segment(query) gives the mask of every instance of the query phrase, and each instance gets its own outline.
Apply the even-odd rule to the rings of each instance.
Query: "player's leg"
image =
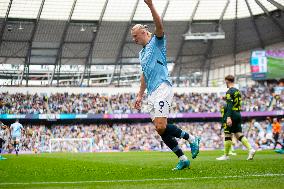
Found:
[[[253,149],[252,148],[251,145],[248,140],[244,135],[242,132],[237,132],[236,135],[237,139],[249,150]]]
[[[158,90],[155,97],[154,98],[154,106],[155,116],[157,117],[161,117],[163,116],[167,118],[170,112],[170,108],[172,103],[173,95],[172,89],[166,84],[162,84],[158,89]],[[195,137],[179,128],[176,125],[172,124],[167,124],[165,129],[164,131],[166,135],[169,135],[176,138],[181,138],[187,140],[190,144],[191,151],[193,160],[198,155],[199,151],[199,149],[200,137]]]
[[[229,151],[229,155],[237,156],[235,155],[237,155],[234,149],[234,145],[236,144],[232,143],[231,148]]]
[[[274,150],[277,146],[278,143],[281,147],[282,150],[283,146],[278,140],[279,138],[279,133],[275,133],[275,139]]]
[[[1,138],[0,139],[0,160],[4,160],[8,158],[4,158],[1,154],[2,154],[2,148],[5,141]]]
[[[193,143],[195,139],[195,137],[194,136],[179,128],[176,125],[172,124],[167,124],[165,132],[172,136],[176,138],[179,138],[184,139],[189,141],[189,143]]]
[[[284,154],[284,139],[283,137],[283,141],[281,145],[283,147],[280,149],[276,149],[275,152],[277,153]]]
[[[241,115],[240,113],[235,113],[233,116],[232,124],[231,129],[232,133],[234,133],[237,139],[247,148],[249,152],[247,160],[252,160],[254,156],[256,151],[251,147],[251,145],[248,140],[244,135],[242,132],[242,128],[241,123],[242,120]]]
[[[277,136],[277,134],[275,133],[273,133],[274,146],[273,149],[275,149],[277,144],[276,138],[278,141]]]
[[[167,124],[166,128],[165,133],[176,138],[180,138],[184,139],[188,141],[190,145],[192,156],[193,159],[196,158],[199,152],[199,149],[200,137],[194,137],[194,136],[179,128],[176,125],[172,124]]]
[[[225,133],[224,148],[224,155],[220,157],[216,158],[216,160],[229,160],[229,152],[231,148],[232,144],[232,134],[230,133]]]
[[[179,159],[180,160],[175,169],[176,170],[181,170],[185,168],[189,167],[190,163],[188,159],[184,154],[182,150],[179,146],[177,141],[174,137],[170,135],[165,132],[167,123],[167,118],[165,117],[156,117],[153,121],[154,124],[157,132],[158,132],[161,137],[163,141],[176,155]]]
[[[174,127],[170,127],[170,131],[167,127],[167,118],[170,112],[170,108],[173,96],[172,88],[168,85],[166,84],[162,84],[159,88],[150,95],[148,99],[150,103],[148,103],[153,105],[153,106],[150,112],[151,116],[157,132],[158,132],[164,142],[177,156],[180,160],[176,168],[178,170],[185,169],[183,168],[189,167],[189,161],[179,146],[177,141],[173,135],[172,132],[176,132],[175,128]]]
[[[18,136],[14,136],[16,137],[13,137],[14,141],[14,147],[16,154],[17,156],[19,152],[19,144],[20,138]]]
[[[231,148],[232,144],[232,140],[231,127],[228,127],[226,123],[223,124],[225,137],[224,140],[224,155],[223,155],[220,157],[216,158],[216,160],[228,160],[229,158],[229,152]]]
[[[12,145],[14,150],[16,151],[16,138],[17,137],[13,136],[12,137],[11,145]]]
[[[233,156],[237,155],[234,149],[234,145],[236,144],[236,139],[234,134],[232,137],[232,143],[231,147],[229,151],[229,155],[233,155]]]
[[[247,148],[249,152],[247,160],[253,160],[254,156],[256,151],[251,147],[251,145],[248,140],[243,134],[242,132],[237,132],[236,135],[237,139]]]
[[[17,141],[15,141],[15,147],[16,155],[18,155],[19,149],[19,142]]]
[[[264,130],[263,132],[259,132],[258,135],[259,150],[261,150],[263,147],[267,142],[266,140]]]

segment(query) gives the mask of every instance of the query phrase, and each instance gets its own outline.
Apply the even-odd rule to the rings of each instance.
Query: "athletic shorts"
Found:
[[[273,136],[272,132],[270,132],[266,134],[266,139],[269,140],[274,140],[273,137]]]
[[[231,119],[232,119],[232,125],[230,126],[224,126],[224,133],[227,134],[242,132],[241,121],[241,116],[237,114],[240,114],[238,113],[233,113],[233,115]]]
[[[19,136],[12,136],[12,140],[15,141],[20,142],[21,137]]]
[[[258,135],[258,139],[264,140],[265,138],[265,133],[263,132],[259,132]]]
[[[162,83],[156,90],[152,92],[152,94],[148,96],[148,100],[147,109],[146,111],[150,113],[151,119],[153,120],[157,117],[168,117],[170,112],[171,104],[173,99],[174,93],[173,95],[172,87],[170,86],[166,83]]]

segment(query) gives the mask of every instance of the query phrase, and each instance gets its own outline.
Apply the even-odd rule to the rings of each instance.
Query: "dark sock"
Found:
[[[179,148],[177,140],[172,136],[164,134],[160,137],[162,137],[162,139],[167,146],[178,156],[176,157],[179,157],[183,155],[184,155],[183,151]]]
[[[168,124],[165,131],[165,134],[168,135],[178,138],[182,138],[186,140],[190,139],[189,138],[189,134],[186,132],[182,130],[176,126],[172,124]]]

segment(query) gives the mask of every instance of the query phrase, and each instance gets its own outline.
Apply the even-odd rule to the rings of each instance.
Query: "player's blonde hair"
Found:
[[[153,34],[149,31],[149,27],[147,25],[137,24],[133,26],[131,30],[132,31],[136,30],[137,29],[141,30],[145,30],[149,36],[150,35]]]

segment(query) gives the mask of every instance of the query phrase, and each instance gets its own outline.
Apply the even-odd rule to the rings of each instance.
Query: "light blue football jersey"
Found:
[[[15,122],[17,123],[13,123],[11,126],[12,132],[11,131],[12,136],[21,136],[21,129],[23,129],[23,128],[22,124]]]
[[[143,73],[146,84],[147,90],[148,95],[149,95],[159,87],[164,82],[171,86],[172,86],[171,80],[170,80],[167,66],[166,51],[166,39],[165,35],[164,37],[158,38],[155,34],[139,53],[139,58]]]
[[[266,131],[268,133],[272,133],[273,132],[272,129],[272,124],[270,122],[267,126]]]
[[[260,133],[261,132],[264,132],[264,130],[258,122],[254,122],[254,127],[258,129]]]

